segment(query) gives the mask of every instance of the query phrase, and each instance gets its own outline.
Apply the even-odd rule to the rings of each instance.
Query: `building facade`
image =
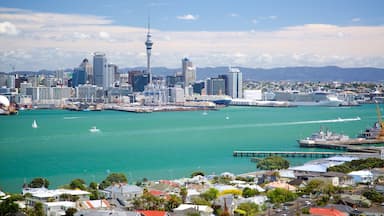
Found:
[[[196,69],[191,61],[187,58],[183,58],[182,61],[182,72],[184,79],[184,85],[185,87],[190,85],[194,83],[196,80]]]
[[[107,59],[105,54],[103,53],[96,52],[94,55],[93,60],[93,81],[94,85],[101,87],[103,87],[104,82],[104,76],[106,75],[107,71]]]
[[[242,98],[243,96],[242,81],[242,74],[238,68],[231,68],[230,66],[228,74],[228,94],[233,98]]]

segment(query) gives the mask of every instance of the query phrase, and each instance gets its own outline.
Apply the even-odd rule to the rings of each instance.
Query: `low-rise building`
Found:
[[[132,200],[132,199],[140,196],[143,194],[143,190],[142,188],[135,185],[121,184],[114,184],[108,187],[103,190],[99,190],[101,191],[99,192],[107,198],[110,198],[117,199],[117,198],[125,200]]]

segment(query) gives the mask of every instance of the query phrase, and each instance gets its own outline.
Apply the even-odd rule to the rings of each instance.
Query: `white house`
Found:
[[[354,177],[353,178],[354,182],[357,183],[369,183],[373,182],[373,173],[371,171],[367,170],[361,170],[359,171],[354,171],[349,173],[348,176]]]
[[[141,196],[143,194],[143,190],[142,188],[135,185],[121,184],[115,184],[108,187],[103,190],[100,190],[100,193],[105,194],[103,195],[107,198],[117,198],[125,200],[132,200],[133,198]]]

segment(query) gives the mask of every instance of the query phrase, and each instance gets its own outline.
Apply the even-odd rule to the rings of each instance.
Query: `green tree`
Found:
[[[216,199],[218,196],[219,192],[218,190],[214,188],[211,188],[209,189],[205,192],[201,194],[200,193],[200,197],[201,197],[206,200],[208,201],[212,201]]]
[[[256,215],[259,211],[259,206],[257,204],[249,202],[245,202],[247,203],[243,203],[239,204],[237,208],[242,210],[246,212],[246,216],[252,216]]]
[[[278,188],[273,189],[275,190],[271,190],[267,192],[267,196],[271,203],[280,203],[289,202],[295,200],[296,196],[296,194],[286,189]]]
[[[379,192],[375,190],[368,190],[363,193],[363,197],[364,196],[368,199],[372,201],[377,203],[381,203],[384,202],[384,195]]]
[[[40,202],[36,202],[38,203],[35,203],[33,211],[34,212],[34,216],[45,216],[44,207],[43,209],[43,204]]]
[[[38,188],[43,187],[48,188],[50,183],[48,180],[48,179],[43,178],[39,177],[38,178],[34,178],[28,185],[28,187],[33,188]]]
[[[246,198],[255,196],[256,195],[260,193],[257,191],[257,190],[246,187],[245,187],[242,192],[242,196]]]
[[[110,173],[107,178],[101,182],[100,186],[100,189],[104,189],[111,185],[115,183],[127,183],[128,181],[126,175],[122,173]]]
[[[68,208],[65,212],[65,216],[74,216],[77,211],[77,209],[75,208]]]
[[[283,158],[278,156],[269,156],[271,157],[267,157],[257,162],[257,168],[261,169],[262,170],[274,170],[287,169],[289,166],[289,162]]]
[[[191,174],[191,178],[192,178],[199,175],[201,176],[205,176],[204,172],[200,171],[196,171]]]
[[[181,189],[180,187],[180,194],[182,201],[182,203],[185,203],[186,201],[187,196],[188,192],[186,187],[182,187]]]
[[[97,190],[98,188],[98,184],[96,182],[92,182],[89,184],[89,188],[93,190]]]
[[[85,181],[82,179],[76,178],[78,179],[73,179],[70,183],[70,185],[69,185],[71,189],[75,189],[86,190]]]
[[[171,211],[175,208],[176,208],[182,203],[181,198],[180,198],[177,196],[173,194],[166,200],[165,205],[165,210],[169,212],[170,211]]]
[[[7,198],[9,199],[6,199],[1,202],[0,203],[0,216],[11,215],[17,213],[19,211],[19,207],[17,203],[14,203],[14,199],[13,201],[11,198]]]

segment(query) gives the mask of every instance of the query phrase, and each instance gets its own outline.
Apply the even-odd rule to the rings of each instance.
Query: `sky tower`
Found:
[[[151,72],[150,61],[151,51],[153,43],[151,39],[150,26],[150,21],[148,18],[148,26],[147,39],[145,43],[146,47],[147,59],[147,72],[149,76],[149,84],[153,83],[152,82],[152,76]]]

